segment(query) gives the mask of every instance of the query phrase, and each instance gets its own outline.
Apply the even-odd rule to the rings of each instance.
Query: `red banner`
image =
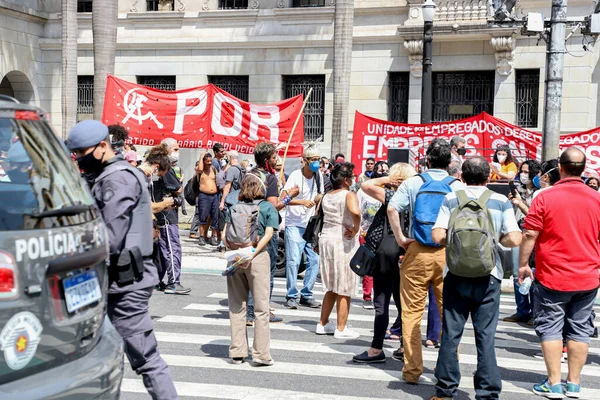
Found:
[[[271,105],[260,105],[248,103],[236,98],[212,84],[176,91],[162,91],[124,81],[113,76],[109,76],[104,104],[102,121],[107,125],[118,124],[125,126],[134,144],[152,146],[159,144],[162,139],[170,137],[177,139],[181,148],[212,148],[214,143],[222,143],[227,150],[234,150],[246,154],[251,154],[258,141],[267,141],[275,144],[284,143],[289,139],[292,127],[302,107],[303,99],[301,95]],[[287,155],[291,157],[300,157],[303,151],[302,144],[304,140],[304,124],[301,115]]]
[[[541,159],[541,133],[531,131],[508,123],[484,112],[469,118],[433,124],[408,124],[385,121],[356,112],[352,145],[352,161],[356,166],[358,172],[362,172],[364,160],[369,157],[373,157],[377,160],[388,160],[388,148],[411,149],[411,155],[418,158],[423,155],[426,148],[434,138],[443,138],[449,140],[454,136],[461,136],[466,140],[467,156],[482,155],[491,159],[497,146],[506,144],[510,146],[514,158],[521,162],[529,158]],[[580,147],[585,151],[588,158],[587,170],[600,172],[600,127],[589,131],[560,136],[560,149],[572,146]]]

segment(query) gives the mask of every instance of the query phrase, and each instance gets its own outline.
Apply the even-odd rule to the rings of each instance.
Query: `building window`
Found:
[[[77,12],[81,13],[84,12],[92,12],[92,0],[77,0]]]
[[[470,117],[478,114],[484,111],[493,115],[494,102],[495,76],[495,71],[472,71],[468,72],[434,72],[432,77],[433,79],[433,103],[432,122],[442,122]]]
[[[232,95],[241,100],[248,102],[249,100],[249,76],[209,76],[208,79],[209,83],[213,84]]]
[[[154,89],[166,91],[176,91],[176,76],[137,76],[137,83],[141,85],[149,87]]]
[[[406,123],[408,122],[409,80],[409,72],[390,72],[389,77],[388,113],[388,118],[390,121]]]
[[[538,125],[538,113],[539,91],[540,69],[528,69],[526,70],[516,70],[516,124],[521,127],[530,128],[536,128]]]
[[[283,76],[283,82],[284,98],[290,98],[302,94],[306,96],[311,87],[313,90],[311,96],[304,110],[304,133],[306,141],[324,141],[324,121],[325,99],[325,75],[294,75],[292,76]]]
[[[248,7],[248,0],[219,0],[219,9],[247,9]]]
[[[174,9],[174,0],[147,0],[146,3],[147,5],[146,10],[149,11],[173,11]]]
[[[94,76],[78,76],[78,97],[77,114],[93,114],[93,105],[94,83]]]
[[[293,0],[293,2],[292,6],[295,7],[318,7],[325,6],[325,0]]]

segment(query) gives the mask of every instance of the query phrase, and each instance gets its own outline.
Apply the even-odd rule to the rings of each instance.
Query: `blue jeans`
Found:
[[[532,301],[532,295],[522,295],[519,291],[518,277],[519,261],[519,256],[520,252],[518,247],[516,247],[511,250],[513,269],[513,279],[515,300],[517,308],[516,312],[518,316],[524,320],[529,320],[532,316],[533,305],[531,299]]]
[[[303,252],[306,256],[306,270],[304,280],[304,286],[300,292],[301,299],[310,299],[314,296],[312,292],[319,269],[319,260],[318,255],[312,250],[312,245],[304,241],[302,237],[305,231],[305,228],[294,226],[286,226],[285,231],[286,263],[287,295],[286,299],[298,299],[297,281],[297,277]]]
[[[429,302],[428,306],[427,327],[427,340],[436,341],[440,342],[440,336],[442,325],[440,318],[439,311],[433,289],[433,285],[430,285],[429,290],[428,296]]]
[[[278,233],[276,230],[273,235],[271,240],[267,246],[267,251],[270,257],[270,292],[269,299],[271,299],[274,285],[274,276],[276,268],[276,263],[277,251],[279,239]],[[254,319],[254,310],[253,297],[250,291],[247,304],[247,319]]]
[[[448,273],[444,280],[443,291],[443,317],[442,340],[435,371],[436,382],[436,393],[438,397],[454,397],[458,388],[461,377],[458,356],[458,348],[467,319],[471,314],[475,337],[477,353],[477,368],[474,378],[474,386],[477,399],[498,399],[502,388],[502,383],[497,364],[495,350],[495,334],[498,322],[501,287],[501,281],[492,276],[477,278],[464,278]]]

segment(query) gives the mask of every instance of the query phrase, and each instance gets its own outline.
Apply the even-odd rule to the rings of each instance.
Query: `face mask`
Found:
[[[521,173],[520,176],[520,180],[522,184],[526,185],[530,183],[532,181],[529,178],[529,174],[525,173]]]
[[[466,154],[466,148],[459,148],[456,150],[458,155],[463,156]]]
[[[169,157],[171,162],[175,163],[178,162],[179,158],[179,152],[173,152]]]
[[[372,177],[373,173],[373,171],[365,171],[365,176],[366,176],[370,178]]]
[[[103,154],[102,159],[98,160],[93,155],[97,146],[96,146],[93,151],[88,154],[78,158],[76,160],[80,169],[89,174],[98,174],[102,170],[103,166],[103,160],[104,156]]]
[[[538,175],[537,175],[533,178],[532,182],[534,186],[538,189],[540,189],[544,188],[548,186],[548,183],[545,182],[540,179],[542,178]],[[544,176],[543,174],[542,176]]]
[[[309,166],[310,170],[314,173],[318,172],[320,169],[320,162],[318,161],[314,161],[309,164]]]
[[[507,156],[502,155],[498,155],[497,158],[499,163],[504,163],[506,160]]]
[[[10,179],[11,183],[15,183],[19,184],[28,183],[30,178],[29,171],[23,171],[19,168],[20,169],[17,169],[6,171],[6,173]]]

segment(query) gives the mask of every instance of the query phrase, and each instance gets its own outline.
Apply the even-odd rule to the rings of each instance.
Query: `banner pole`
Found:
[[[312,86],[307,94],[299,113],[293,126],[287,143],[282,161],[282,168],[280,174],[280,179],[283,183],[285,177],[284,172],[284,167],[288,152],[295,130],[300,118],[303,114],[304,109],[312,93],[313,89]]]

